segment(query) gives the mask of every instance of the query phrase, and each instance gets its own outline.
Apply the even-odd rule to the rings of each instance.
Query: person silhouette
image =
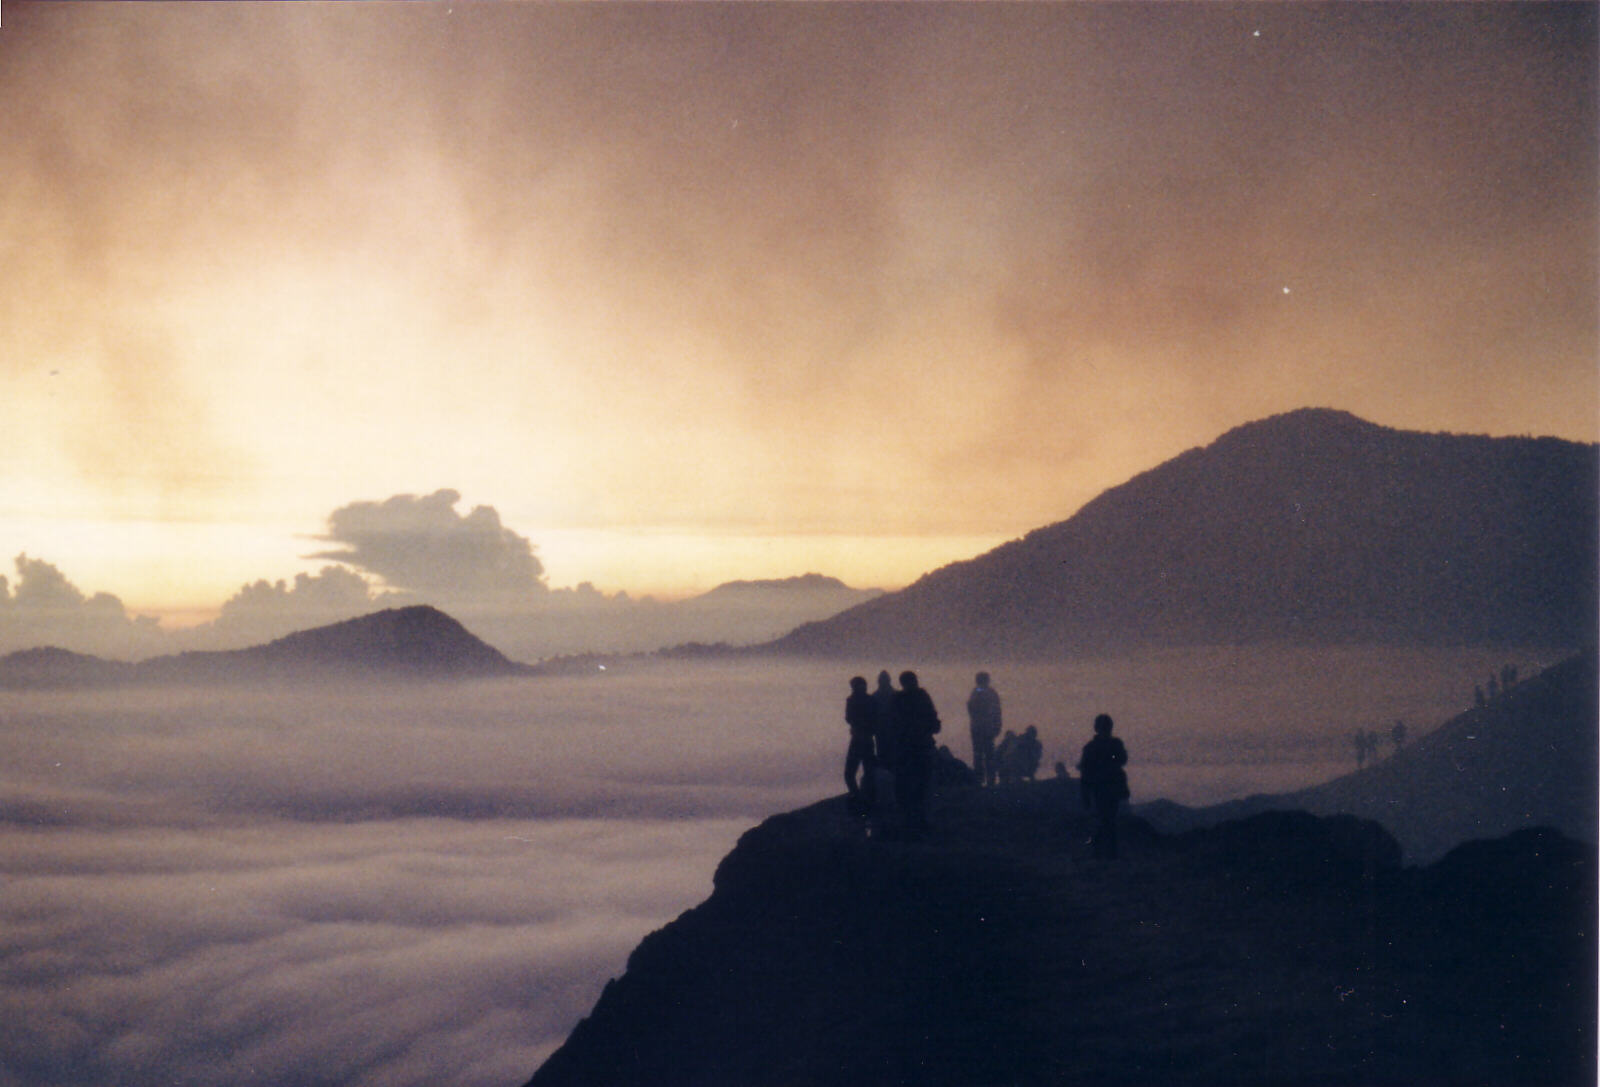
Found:
[[[856,675],[849,682],[851,692],[845,702],[844,717],[849,728],[850,738],[845,761],[844,774],[851,813],[865,817],[873,808],[876,797],[875,773],[878,761],[875,745],[875,737],[878,721],[877,704],[868,690],[865,678]],[[858,772],[862,779],[857,781]]]
[[[941,723],[930,695],[920,687],[917,675],[909,670],[900,674],[900,689],[894,694],[893,713],[895,795],[908,837],[920,837],[930,830],[928,803],[936,747],[934,737],[941,729]]]
[[[877,753],[880,766],[891,771],[894,764],[894,726],[893,707],[895,692],[888,670],[881,670],[877,677],[877,685],[872,695],[877,709]]]
[[[1042,743],[1038,740],[1036,727],[1029,725],[1017,739],[1011,753],[1014,765],[1013,772],[1014,779],[1031,781],[1035,780],[1039,764],[1042,758]]]
[[[981,786],[992,786],[996,784],[995,741],[1002,729],[1002,713],[1000,695],[990,684],[990,675],[986,672],[977,672],[975,679],[975,686],[968,699],[967,706],[973,757],[972,768]]]
[[[1084,746],[1078,766],[1081,777],[1081,792],[1084,807],[1093,810],[1096,818],[1092,841],[1094,856],[1098,859],[1115,859],[1118,853],[1116,818],[1118,805],[1131,796],[1124,767],[1128,759],[1126,748],[1120,739],[1113,736],[1113,720],[1109,715],[1101,713],[1093,721],[1094,737]]]
[[[1020,737],[1013,731],[1007,730],[996,746],[992,758],[999,784],[1009,786],[1016,778],[1016,770],[1015,751]]]

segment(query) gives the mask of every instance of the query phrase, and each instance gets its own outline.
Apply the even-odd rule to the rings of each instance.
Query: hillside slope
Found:
[[[1346,814],[1377,821],[1397,837],[1409,861],[1433,861],[1466,839],[1498,837],[1526,827],[1549,826],[1590,844],[1597,839],[1597,769],[1600,764],[1600,697],[1597,693],[1597,654],[1589,649],[1517,685],[1481,707],[1470,710],[1377,763],[1324,784],[1287,794],[1256,796],[1194,811],[1163,803],[1140,807],[1140,814],[1167,831],[1200,826],[1266,811],[1303,810],[1323,815]]]
[[[1058,781],[993,790],[953,789],[935,807],[936,837],[922,844],[863,838],[838,799],[769,820],[747,834],[719,868],[712,898],[644,940],[590,1014],[530,1080],[530,1087],[913,1085],[1200,1084],[1592,1084],[1594,1073],[1594,851],[1548,831],[1465,847],[1429,869],[1398,869],[1395,843],[1371,824],[1276,813],[1166,838],[1130,820],[1121,861],[1090,861],[1075,796]]]
[[[802,626],[769,647],[791,653],[1003,659],[1139,645],[1259,642],[1580,645],[1593,640],[1596,614],[1597,447],[1553,439],[1495,438],[1397,431],[1328,409],[1305,409],[1243,426],[1100,495],[1072,517],[825,621]]]

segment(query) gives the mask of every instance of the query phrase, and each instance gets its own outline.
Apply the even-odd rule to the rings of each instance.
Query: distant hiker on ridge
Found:
[[[920,837],[929,831],[928,805],[935,751],[934,736],[941,730],[941,723],[931,698],[920,686],[916,674],[910,670],[900,674],[900,689],[894,694],[893,715],[895,793],[908,836]]]
[[[996,738],[1000,736],[1002,728],[1002,713],[1000,695],[990,684],[990,675],[986,672],[978,672],[975,678],[975,686],[967,702],[973,759],[972,767],[980,786],[994,786],[998,777],[994,760]]]
[[[1376,758],[1378,751],[1379,739],[1376,732],[1358,728],[1352,735],[1352,742],[1355,747],[1358,769],[1364,766],[1369,756]]]
[[[1116,817],[1118,805],[1129,797],[1130,793],[1124,768],[1129,756],[1121,740],[1112,736],[1113,720],[1108,714],[1099,714],[1094,721],[1094,737],[1084,747],[1078,766],[1081,776],[1081,790],[1084,807],[1094,810],[1096,821],[1092,840],[1094,856],[1098,859],[1115,859],[1117,854]]]
[[[850,734],[844,770],[851,813],[858,816],[866,816],[873,808],[876,797],[876,783],[875,774],[878,762],[875,743],[879,715],[876,701],[868,691],[865,677],[856,676],[849,681],[851,691],[845,703],[844,715]],[[861,782],[857,781],[857,773],[861,772]]]

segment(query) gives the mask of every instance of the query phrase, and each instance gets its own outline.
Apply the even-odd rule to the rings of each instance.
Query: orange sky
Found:
[[[352,502],[453,488],[533,543],[551,585],[680,594],[734,579],[821,572],[886,588],[1069,515],[1098,492],[1242,422],[1305,405],[1334,406],[1398,428],[1596,439],[1596,8],[1541,5],[24,4],[6,3],[0,37],[1,358],[7,455],[0,463],[0,545],[55,563],[76,583],[152,613],[216,607],[245,581],[309,570],[329,513]]]

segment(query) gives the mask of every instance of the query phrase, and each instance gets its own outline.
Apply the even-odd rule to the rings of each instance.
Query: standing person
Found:
[[[846,700],[844,714],[850,735],[844,770],[851,813],[863,817],[871,811],[876,797],[875,774],[878,762],[875,744],[875,735],[878,723],[878,708],[873,696],[868,692],[865,677],[856,676],[849,681],[851,692]],[[861,772],[861,781],[857,781],[857,773]]]
[[[894,764],[894,713],[893,704],[896,693],[888,670],[881,670],[877,678],[877,686],[872,695],[877,709],[877,753],[880,766],[891,772]]]
[[[1130,796],[1125,767],[1128,757],[1123,741],[1112,736],[1113,720],[1108,714],[1099,714],[1094,721],[1094,737],[1084,747],[1078,766],[1081,776],[1081,790],[1084,807],[1094,811],[1096,820],[1093,838],[1093,854],[1098,859],[1115,859],[1117,855],[1116,818],[1118,805]]]
[[[967,702],[973,757],[973,769],[981,786],[992,786],[996,783],[995,742],[1002,729],[1001,701],[997,691],[991,686],[989,672],[978,672],[975,678],[975,686]]]
[[[930,695],[919,686],[918,678],[914,672],[906,671],[900,674],[900,689],[894,694],[893,715],[895,793],[908,836],[919,837],[929,832],[928,803],[936,748],[934,738],[942,726]]]

